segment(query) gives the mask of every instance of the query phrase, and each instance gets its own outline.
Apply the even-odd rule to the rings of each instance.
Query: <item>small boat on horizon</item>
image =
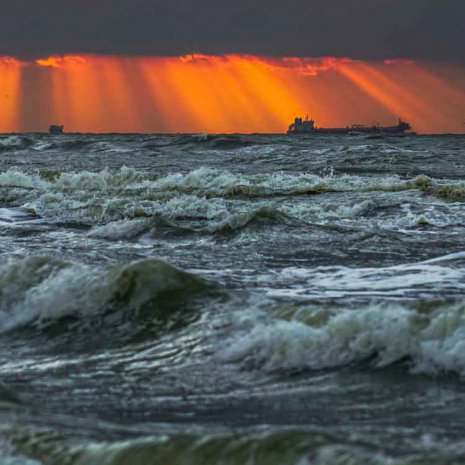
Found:
[[[64,130],[64,126],[62,125],[51,125],[49,128],[49,133],[52,134],[56,135],[57,134],[63,134]]]

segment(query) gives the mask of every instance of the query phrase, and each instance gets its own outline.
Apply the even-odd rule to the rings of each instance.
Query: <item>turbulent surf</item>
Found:
[[[465,463],[463,403],[465,399],[465,138],[461,136],[415,137],[316,135],[67,135],[30,134],[0,136],[0,405],[0,462],[13,465],[171,464],[452,464]]]

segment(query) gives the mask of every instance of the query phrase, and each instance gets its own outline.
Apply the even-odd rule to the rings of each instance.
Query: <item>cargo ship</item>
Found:
[[[307,118],[296,117],[293,123],[288,128],[287,134],[313,134],[317,135],[350,134],[375,134],[398,135],[404,135],[408,134],[413,135],[416,133],[410,132],[411,128],[410,124],[404,121],[400,117],[397,126],[388,126],[384,127],[376,124],[371,126],[359,125],[355,125],[339,128],[320,128],[315,126],[315,120]]]

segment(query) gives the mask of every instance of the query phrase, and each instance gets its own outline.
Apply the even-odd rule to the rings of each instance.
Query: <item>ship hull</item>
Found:
[[[368,127],[363,127],[353,128],[350,127],[346,128],[316,128],[312,130],[308,131],[303,130],[289,130],[286,134],[293,135],[364,135],[368,134],[391,135],[413,135],[416,133],[406,132],[405,130],[401,130],[396,127],[378,127],[374,128]]]

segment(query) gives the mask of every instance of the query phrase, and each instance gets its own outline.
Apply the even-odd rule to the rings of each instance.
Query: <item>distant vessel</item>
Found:
[[[385,127],[377,125],[368,126],[360,125],[353,125],[349,127],[341,128],[317,128],[313,119],[309,119],[308,116],[306,118],[296,117],[294,122],[289,127],[287,134],[389,134],[399,135],[411,130],[410,124],[401,120],[400,118],[397,126],[391,126]],[[416,133],[407,133],[411,135]]]
[[[52,134],[63,134],[64,128],[64,126],[62,125],[51,125],[49,128],[49,133]]]

